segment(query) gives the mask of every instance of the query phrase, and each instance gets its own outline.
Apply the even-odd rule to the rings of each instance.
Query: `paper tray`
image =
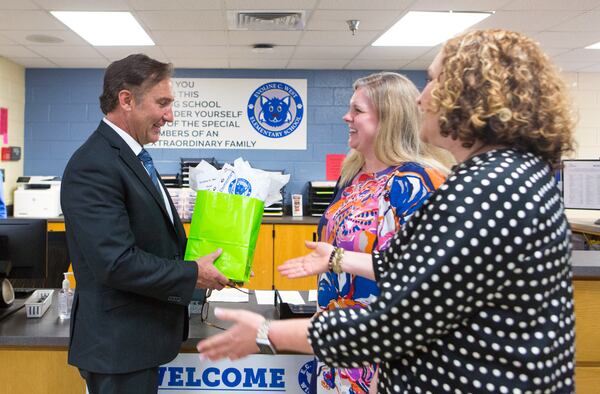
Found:
[[[290,304],[283,302],[281,296],[276,289],[274,295],[274,300],[275,308],[278,314],[280,319],[299,318],[307,318],[312,317],[316,313],[317,309],[316,305],[296,305]]]

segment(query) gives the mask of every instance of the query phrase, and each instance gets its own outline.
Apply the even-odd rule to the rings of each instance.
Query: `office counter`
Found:
[[[25,392],[38,393],[84,393],[84,384],[76,369],[66,364],[69,329],[69,321],[59,321],[57,309],[57,300],[54,300],[52,306],[41,319],[26,319],[24,308],[0,322],[0,380],[11,389],[6,392],[17,393]],[[579,394],[597,393],[600,386],[600,310],[600,251],[575,251],[573,255],[573,263],[576,316],[576,357],[577,363],[576,378]],[[182,346],[182,353],[195,353],[195,345],[200,339],[221,331],[201,323],[199,315],[193,315],[190,324],[190,338]],[[215,305],[253,310],[269,318],[275,317],[274,306],[256,305],[254,294],[250,296],[250,303],[230,304],[210,302],[208,322],[226,326],[227,323],[215,320],[213,313]]]
[[[24,308],[0,321],[0,381],[6,393],[85,394],[85,385],[76,368],[67,364],[67,350],[69,339],[69,328],[70,320],[59,320],[57,291],[55,291],[52,304],[41,319],[27,319]],[[275,308],[271,305],[257,305],[255,296],[251,293],[248,303],[233,303],[209,302],[209,311],[207,322],[227,328],[232,324],[215,319],[213,311],[215,307],[240,308],[253,311],[271,319],[277,318]],[[189,339],[182,344],[181,353],[196,353],[195,346],[199,340],[223,331],[202,323],[198,314],[193,314],[190,320],[190,330]],[[24,304],[25,300],[16,300],[17,306]]]

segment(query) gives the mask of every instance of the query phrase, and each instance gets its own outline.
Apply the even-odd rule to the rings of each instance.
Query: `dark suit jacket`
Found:
[[[74,153],[66,167],[61,184],[61,202],[65,220],[67,241],[77,283],[72,313],[69,363],[87,371],[101,373],[124,373],[157,366],[170,361],[178,354],[182,340],[187,338],[188,321],[187,308],[195,286],[197,275],[197,264],[183,261],[186,242],[185,232],[170,198],[169,200],[174,219],[172,223],[165,208],[163,199],[153,184],[141,162],[118,134],[102,121],[98,128],[82,146]]]

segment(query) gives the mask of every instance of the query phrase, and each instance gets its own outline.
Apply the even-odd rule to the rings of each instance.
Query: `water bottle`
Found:
[[[70,288],[70,283],[66,275],[72,274],[69,272],[64,273],[64,274],[64,279],[62,282],[62,287],[58,295],[58,299],[59,317],[61,320],[70,319],[71,310],[72,306],[73,298],[73,292]]]

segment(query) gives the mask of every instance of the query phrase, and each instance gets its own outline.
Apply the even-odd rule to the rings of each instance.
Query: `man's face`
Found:
[[[133,97],[132,102],[129,125],[129,129],[130,133],[134,139],[143,146],[149,143],[153,143],[158,141],[160,137],[160,129],[165,123],[173,121],[173,115],[172,106],[174,99],[171,80],[168,78],[158,83],[149,89],[139,97]]]

